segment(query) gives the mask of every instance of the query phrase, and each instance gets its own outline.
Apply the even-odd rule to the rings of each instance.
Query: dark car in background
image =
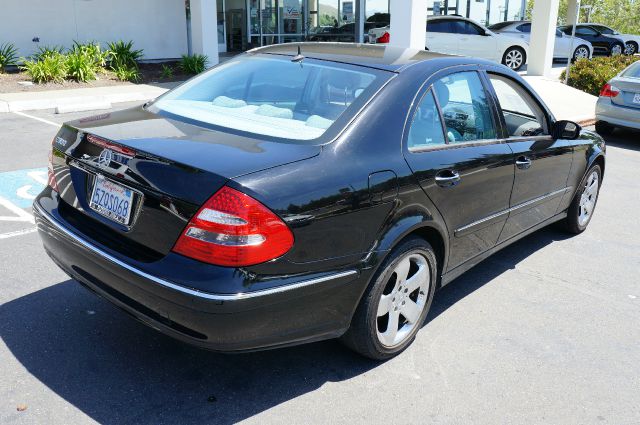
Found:
[[[144,106],[65,123],[54,138],[49,167],[49,186],[34,200],[34,212],[44,248],[56,264],[78,282],[150,326],[180,340],[213,350],[232,351],[263,349],[339,337],[357,352],[375,359],[388,359],[408,347],[424,323],[436,290],[492,254],[540,228],[561,220],[571,233],[583,232],[592,218],[605,168],[604,143],[597,134],[583,130],[575,123],[556,120],[542,100],[517,73],[493,62],[390,47],[346,44],[294,43],[258,48],[208,70]]]
[[[593,55],[604,55],[609,56],[622,54],[625,50],[625,45],[624,40],[615,36],[605,34],[599,31],[594,27],[588,24],[577,24],[576,29],[575,36],[591,43],[593,47]],[[568,35],[572,35],[572,26],[561,26],[557,29]]]
[[[355,42],[355,32],[356,28],[355,23],[348,23],[338,27],[324,27],[319,31],[315,33],[310,33],[307,37],[307,41],[324,42]],[[376,28],[384,24],[373,22],[364,22],[364,34],[367,34],[369,30]]]

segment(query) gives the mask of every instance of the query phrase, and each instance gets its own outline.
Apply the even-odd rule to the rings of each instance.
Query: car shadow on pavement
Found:
[[[99,423],[235,423],[319,388],[328,382],[339,382],[359,375],[380,365],[352,353],[335,341],[328,341],[284,349],[242,354],[217,354],[183,344],[142,325],[71,280],[67,280],[9,302],[0,307],[0,336],[15,358],[36,378],[58,395]],[[428,321],[432,321],[449,307],[509,269],[533,252],[564,236],[554,230],[542,230],[502,251],[498,258],[482,263],[437,294]],[[39,406],[25,388],[26,401],[35,409],[46,411],[47,406]],[[22,396],[18,388],[16,398]]]
[[[607,146],[611,146],[631,150],[640,151],[640,131],[636,131],[629,129],[622,129],[614,129],[612,133],[608,135],[603,136],[606,142]]]

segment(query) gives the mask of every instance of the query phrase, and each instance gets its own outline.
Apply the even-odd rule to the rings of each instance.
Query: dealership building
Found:
[[[136,47],[144,50],[145,60],[173,59],[190,52],[207,54],[212,64],[217,62],[219,54],[238,52],[265,45],[301,41],[311,39],[333,41],[364,41],[369,28],[390,23],[394,34],[391,43],[414,48],[423,48],[426,15],[458,15],[467,17],[486,25],[507,20],[523,19],[527,0],[4,0],[2,8],[5,19],[0,30],[0,44],[10,42],[16,45],[21,56],[27,56],[44,46],[70,46],[74,40],[107,42],[117,40],[133,40]],[[559,0],[536,0],[534,8],[528,73],[542,75],[550,68]],[[576,0],[569,0],[569,10],[575,10]]]

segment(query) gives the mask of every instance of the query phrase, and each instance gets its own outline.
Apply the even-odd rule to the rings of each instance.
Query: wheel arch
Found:
[[[445,227],[433,219],[433,217],[422,214],[418,214],[411,216],[406,216],[396,222],[381,236],[377,251],[385,254],[378,257],[376,267],[383,262],[396,246],[406,239],[413,236],[417,236],[427,241],[432,247],[436,256],[438,271],[438,284],[440,284],[440,278],[446,267],[448,257],[449,241]]]

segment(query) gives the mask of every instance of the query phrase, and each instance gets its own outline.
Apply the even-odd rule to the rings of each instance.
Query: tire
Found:
[[[593,165],[586,174],[581,183],[568,210],[568,214],[566,220],[566,228],[570,233],[579,234],[583,232],[587,227],[593,215],[597,201],[602,178],[602,173],[599,165]]]
[[[517,71],[522,68],[526,61],[526,52],[522,48],[517,46],[513,46],[508,48],[505,52],[502,59],[502,64],[506,66],[515,71]]]
[[[624,52],[625,48],[623,44],[617,43],[611,47],[610,54],[610,56],[615,56],[620,55]]]
[[[625,43],[625,52],[624,50],[625,55],[633,55],[638,52],[638,44],[632,41]]]
[[[356,310],[349,329],[341,339],[346,346],[365,357],[380,361],[389,359],[399,354],[409,346],[422,326],[430,308],[434,296],[437,279],[437,264],[435,252],[428,242],[418,237],[409,237],[398,245],[382,263],[364,294]],[[390,330],[389,323],[396,323],[397,328],[395,332]],[[404,275],[405,271],[409,279],[397,279],[398,274]],[[406,318],[403,314],[409,315],[409,311],[414,318]],[[410,279],[418,277],[414,282]],[[405,287],[409,281],[411,286]]]
[[[608,135],[612,133],[613,131],[613,126],[610,124],[604,121],[597,121],[595,125],[595,129],[598,134],[603,135]]]
[[[588,59],[590,55],[589,54],[589,48],[585,45],[579,45],[574,51],[572,59],[574,60],[572,61],[576,61],[580,59],[586,58]]]

